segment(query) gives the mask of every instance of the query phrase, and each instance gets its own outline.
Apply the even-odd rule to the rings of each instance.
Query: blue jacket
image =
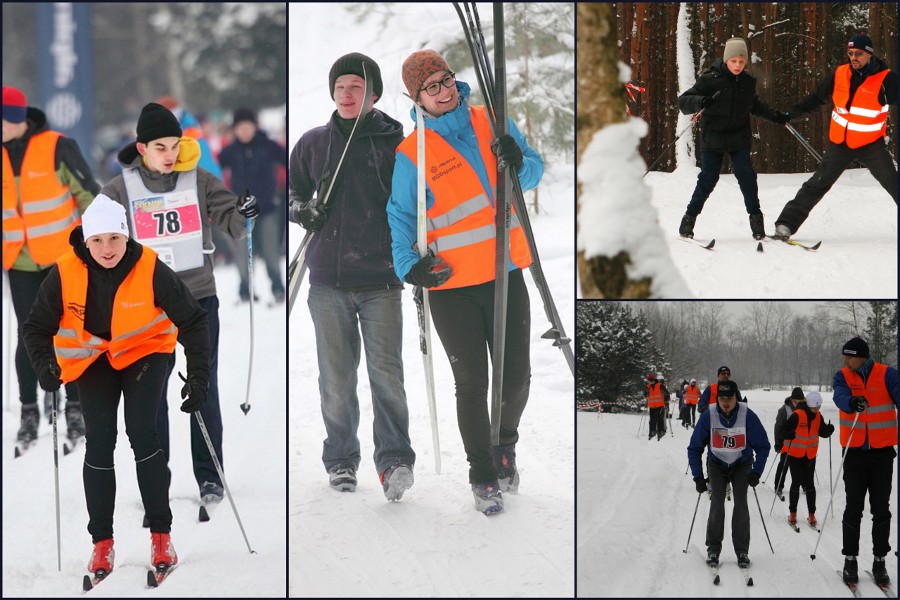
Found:
[[[734,464],[745,464],[753,461],[752,471],[762,477],[771,446],[764,427],[755,413],[748,408],[747,413],[746,430],[747,442],[740,459]],[[702,463],[701,458],[704,451],[708,447],[710,439],[710,419],[711,413],[707,410],[701,414],[698,419],[687,450],[690,467],[694,479],[703,476]],[[733,426],[739,411],[735,409],[730,418],[725,418],[720,411],[717,414],[723,426]],[[725,463],[710,452],[709,459],[726,468],[734,466]]]
[[[402,154],[398,152],[393,174],[391,194],[387,208],[388,221],[391,227],[394,270],[402,281],[419,257],[413,245],[417,240],[417,171],[413,162]],[[494,199],[485,165],[482,161],[470,115],[468,101],[471,91],[467,83],[456,81],[461,103],[456,109],[439,117],[425,116],[425,127],[436,132],[456,150],[476,172],[493,206]],[[540,182],[544,168],[543,161],[539,154],[531,148],[512,120],[508,120],[508,129],[523,152],[523,163],[517,171],[523,191],[533,189]],[[426,191],[426,207],[430,209],[434,202],[432,191],[429,187]],[[411,118],[416,121],[415,107],[410,110]],[[510,271],[519,268],[510,261]]]
[[[698,406],[697,411],[702,414],[707,411],[709,403],[710,397],[710,392],[711,386],[707,386],[702,393],[700,398],[698,401]],[[740,391],[738,388],[736,395],[738,402],[745,402],[745,400],[742,396]]]
[[[222,178],[222,170],[213,153],[205,137],[201,134],[197,138],[201,151],[200,159],[198,166],[208,171],[221,180]],[[186,111],[182,111],[179,121],[180,126],[184,130],[191,128],[199,132],[200,130],[200,122],[191,114]]]
[[[258,130],[249,143],[245,144],[236,140],[221,150],[219,157],[219,161],[223,169],[230,170],[230,187],[236,195],[241,196],[248,189],[257,199],[262,214],[272,213],[278,206],[277,195],[277,166],[287,166],[287,153],[283,147],[269,138],[266,134]]]
[[[833,384],[833,400],[835,405],[844,412],[853,413],[850,403],[853,394],[847,383],[842,370],[838,370],[834,375]],[[900,396],[900,379],[896,368],[888,366],[885,373],[885,386],[896,407]],[[858,372],[866,383],[875,361],[870,357]],[[863,445],[852,450],[869,450],[870,448],[867,435]]]

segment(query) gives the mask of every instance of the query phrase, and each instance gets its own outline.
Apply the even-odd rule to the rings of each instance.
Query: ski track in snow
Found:
[[[674,417],[674,439],[668,431],[664,439],[648,441],[646,415],[639,435],[639,415],[581,413],[577,414],[577,593],[579,597],[850,597],[850,593],[833,572],[843,567],[841,518],[845,505],[844,483],[838,481],[831,515],[824,519],[829,500],[828,440],[821,439],[817,463],[817,516],[824,531],[813,562],[810,558],[819,534],[802,523],[798,534],[784,522],[788,513],[787,494],[784,503],[776,500],[771,514],[775,468],[768,472],[775,455],[772,450],[766,468],[768,479],[755,488],[775,553],[769,549],[752,488],[748,492],[751,528],[750,558],[754,587],[745,586],[730,539],[732,503],[726,501],[725,533],[720,561],[721,585],[715,586],[705,562],[705,536],[709,505],[706,494],[701,497],[687,555],[684,551],[698,495],[689,472],[685,475],[689,434]],[[745,394],[767,431],[770,441],[777,411],[790,391],[748,390]],[[883,598],[883,594],[862,572],[872,565],[871,518],[866,502],[860,539],[860,589],[865,597]],[[836,425],[839,415],[829,392],[823,392],[823,417]],[[832,472],[836,481],[841,457],[837,430],[832,438]],[[798,507],[798,520],[807,518],[805,495],[801,492]],[[897,557],[891,552],[887,558],[889,573],[897,573]],[[892,521],[891,548],[897,548],[897,523]],[[891,514],[897,515],[897,486],[891,496]],[[615,468],[607,457],[615,455]]]

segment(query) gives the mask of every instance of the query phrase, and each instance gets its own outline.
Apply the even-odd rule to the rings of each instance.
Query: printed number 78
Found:
[[[178,211],[173,210],[171,211],[164,211],[153,213],[153,217],[157,220],[157,234],[158,236],[178,234],[181,230],[180,216]]]

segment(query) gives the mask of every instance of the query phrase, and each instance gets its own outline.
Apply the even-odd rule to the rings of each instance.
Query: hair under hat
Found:
[[[9,86],[3,86],[2,91],[2,119],[15,124],[21,123],[25,120],[27,111],[27,105],[26,96],[17,88]]]
[[[107,233],[116,233],[129,237],[125,207],[104,194],[97,194],[82,216],[82,224],[84,241],[95,235]]]
[[[808,407],[813,408],[822,406],[822,399],[821,395],[817,392],[810,392],[806,397],[806,402]]]
[[[791,399],[796,400],[803,400],[804,398],[804,394],[801,388],[799,387],[795,387],[792,391],[790,397]]]
[[[182,137],[182,130],[176,117],[167,107],[152,102],[144,106],[139,117],[137,125],[137,141],[141,143],[147,143],[154,140],[166,137]]]
[[[866,51],[870,54],[874,54],[874,50],[873,43],[870,37],[864,33],[860,33],[852,36],[848,42],[847,47],[850,48],[860,49]]]
[[[451,72],[449,64],[436,50],[426,49],[414,52],[405,60],[402,66],[402,79],[410,97],[416,100],[425,81],[432,75],[441,71]]]
[[[373,92],[376,96],[376,102],[381,97],[383,89],[383,84],[379,66],[372,58],[360,53],[351,53],[338,58],[331,68],[329,74],[329,94],[333,99],[335,83],[338,77],[349,74],[353,74],[365,79],[368,78],[372,80],[373,84]],[[365,62],[365,74],[362,68]]]
[[[870,357],[869,348],[867,342],[858,336],[845,343],[842,349],[842,355],[847,356],[866,358]]]
[[[744,56],[746,60],[749,57],[746,43],[744,39],[739,37],[733,37],[726,41],[725,48],[723,54],[723,62],[727,62],[728,60],[737,56]]]

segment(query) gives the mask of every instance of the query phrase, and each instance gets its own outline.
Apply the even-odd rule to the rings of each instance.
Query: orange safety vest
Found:
[[[80,211],[77,203],[68,187],[59,181],[55,168],[55,152],[60,133],[46,130],[31,137],[26,148],[20,171],[17,189],[16,180],[7,149],[3,148],[2,185],[2,238],[3,268],[9,271],[26,243],[33,260],[40,265],[51,265],[70,248],[68,235],[80,222]]]
[[[867,435],[870,447],[877,448],[895,446],[898,442],[897,411],[885,385],[886,365],[875,362],[865,384],[860,375],[845,367],[841,370],[853,396],[864,396],[868,402],[868,408],[861,413],[855,413],[840,411],[840,443],[843,448],[861,447]],[[856,414],[859,416],[851,439],[850,432]]]
[[[647,388],[649,392],[647,400],[648,402],[648,408],[656,408],[663,407],[665,404],[661,388],[662,384],[658,383],[652,384],[648,384]]]
[[[439,290],[478,285],[495,279],[495,250],[496,246],[495,209],[475,170],[450,144],[434,131],[425,129],[426,181],[434,197],[434,203],[427,211],[427,242],[429,247],[451,267],[453,275],[442,285],[431,289]],[[496,189],[497,165],[496,158],[490,148],[492,137],[491,127],[484,106],[470,107],[471,122],[478,141],[480,154],[488,175],[492,193]],[[524,233],[512,207],[509,228],[510,260],[515,266],[523,269],[531,264],[532,260]],[[417,166],[417,133],[413,132],[397,148]]]
[[[162,309],[154,305],[152,282],[158,253],[144,246],[142,255],[115,293],[111,321],[112,340],[106,341],[84,330],[84,314],[88,282],[88,267],[71,250],[57,261],[61,280],[63,313],[58,333],[54,337],[55,354],[62,371],[60,377],[65,384],[78,379],[93,361],[105,352],[109,353],[109,362],[114,369],[121,370],[143,357],[153,353],[170,353],[174,351],[177,338],[177,328]]]
[[[833,143],[840,144],[846,141],[847,146],[852,149],[869,144],[885,136],[889,106],[879,103],[879,95],[884,79],[889,71],[886,69],[874,75],[868,76],[857,89],[851,101],[849,96],[850,91],[851,69],[850,65],[840,65],[835,72],[832,100],[834,105],[829,137]],[[849,109],[845,107],[851,102]]]
[[[684,393],[684,400],[686,404],[691,405],[697,405],[701,394],[698,386],[689,385],[686,389]]]
[[[812,425],[810,426],[806,412],[802,410],[795,411],[799,418],[798,426],[795,431],[795,437],[789,441],[789,456],[800,458],[805,457],[812,459],[816,457],[819,444],[819,431],[822,421],[821,414],[817,413],[812,421]],[[788,446],[787,443],[782,449]]]

